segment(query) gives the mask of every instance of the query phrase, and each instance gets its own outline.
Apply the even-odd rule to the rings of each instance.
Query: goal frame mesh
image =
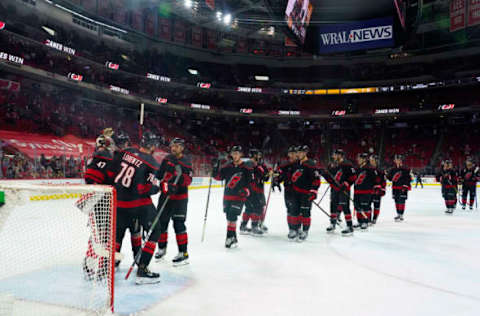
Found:
[[[108,295],[109,299],[107,311],[114,313],[115,287],[115,269],[116,237],[117,195],[115,188],[113,186],[105,185],[71,184],[38,184],[4,181],[0,181],[0,191],[5,192],[5,205],[0,208],[0,233],[12,212],[17,207],[24,204],[33,202],[42,201],[59,200],[72,199],[72,204],[91,192],[100,193],[106,193],[111,194],[111,201],[109,205],[108,217],[109,223],[108,235],[109,237],[107,250],[109,254],[107,266],[109,278],[107,279]],[[82,210],[78,210],[88,216],[92,216]],[[89,233],[95,228],[91,228]],[[94,312],[99,313],[95,309]]]

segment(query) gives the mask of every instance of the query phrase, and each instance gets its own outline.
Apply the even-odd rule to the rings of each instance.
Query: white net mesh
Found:
[[[114,288],[113,276],[114,268],[115,213],[113,188],[106,186],[72,185],[46,185],[0,184],[0,191],[5,191],[5,205],[0,208],[0,299],[0,313],[8,308],[8,315],[71,315],[76,313],[83,314],[104,314],[112,308]]]

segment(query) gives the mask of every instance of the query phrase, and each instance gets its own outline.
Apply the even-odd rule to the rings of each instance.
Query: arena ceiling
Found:
[[[229,29],[228,31],[233,33],[251,38],[268,38],[275,40],[284,41],[284,34],[278,31],[278,26],[284,24],[282,14],[285,10],[288,0],[215,0],[215,9],[213,10],[206,5],[204,0],[191,0],[194,6],[192,10],[185,8],[185,0],[171,0],[174,7],[175,14],[179,15],[189,20],[193,23],[204,26],[215,25],[221,29]],[[387,16],[395,14],[393,0],[310,0],[314,7],[311,23],[313,25],[325,23],[344,22]],[[227,26],[215,17],[218,11],[224,15],[230,14],[232,19],[232,26]]]

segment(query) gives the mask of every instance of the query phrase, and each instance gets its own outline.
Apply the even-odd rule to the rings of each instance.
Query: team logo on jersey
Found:
[[[364,181],[366,178],[366,172],[364,171],[362,172],[358,175],[358,176],[355,181],[355,185],[361,185]]]
[[[396,182],[399,181],[400,177],[401,179],[402,173],[403,172],[399,171],[395,173],[392,179],[392,182]]]
[[[467,172],[465,175],[465,178],[466,180],[470,180],[472,177],[472,173],[471,172]]]
[[[301,177],[303,173],[303,169],[299,169],[295,171],[292,176],[292,182],[294,182],[294,183]]]
[[[234,189],[239,181],[241,180],[242,174],[243,173],[235,173],[230,179],[227,184],[227,187],[230,189]]]
[[[340,169],[336,174],[335,177],[334,177],[337,182],[340,182],[343,175],[343,173]]]

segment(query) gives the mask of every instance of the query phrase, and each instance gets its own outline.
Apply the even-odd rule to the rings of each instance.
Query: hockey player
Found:
[[[263,179],[259,183],[261,193],[259,196],[260,201],[262,205],[262,210],[259,223],[259,228],[265,233],[269,232],[268,231],[268,227],[263,223],[265,222],[267,202],[265,198],[264,186],[265,182],[269,180],[271,173],[268,168],[264,161],[263,156],[263,152],[259,151],[258,150],[257,157],[259,168],[260,173],[263,173]]]
[[[396,206],[397,216],[394,218],[397,223],[404,220],[405,203],[408,197],[408,193],[411,189],[411,184],[412,180],[411,175],[409,169],[403,166],[403,156],[398,154],[394,156],[394,166],[387,174],[387,179],[392,181],[392,196],[395,202]]]
[[[161,259],[165,256],[166,252],[168,237],[168,227],[170,220],[172,220],[177,242],[179,253],[172,261],[175,266],[179,265],[188,264],[188,260],[189,256],[187,251],[188,237],[185,224],[187,212],[188,196],[188,187],[192,181],[192,164],[190,158],[184,155],[185,145],[185,141],[180,138],[174,138],[170,143],[171,154],[165,157],[161,164],[157,177],[161,182],[161,194],[158,205],[160,207],[168,196],[170,197],[160,218],[161,235],[158,241],[158,251],[155,256],[156,259]],[[177,185],[173,184],[175,176],[175,165],[180,165],[182,169],[182,175]]]
[[[380,211],[381,198],[385,195],[386,189],[386,184],[385,175],[384,171],[379,168],[378,163],[378,156],[372,154],[369,159],[371,167],[375,170],[376,178],[373,195],[372,196],[373,212],[373,216],[371,219],[371,224],[376,224]]]
[[[415,189],[420,183],[422,190],[424,186],[423,185],[422,174],[420,170],[417,170],[415,173],[415,180],[416,178]]]
[[[251,186],[251,193],[249,197],[247,197],[245,204],[245,209],[240,227],[240,233],[245,234],[250,233],[254,236],[262,236],[264,233],[260,226],[261,217],[266,203],[264,191],[264,182],[268,180],[268,174],[266,166],[262,164],[261,153],[255,149],[251,149],[249,153],[250,159],[248,163],[249,167],[253,169],[253,180]],[[250,218],[252,222],[251,230],[247,228],[247,225]]]
[[[83,263],[83,270],[85,279],[92,280],[95,278],[102,278],[106,272],[106,263],[99,253],[97,253],[93,244],[95,241],[99,242],[105,239],[103,235],[105,232],[100,231],[95,224],[95,222],[99,222],[99,216],[101,216],[101,210],[99,207],[108,203],[103,197],[98,199],[93,196],[86,195],[76,202],[77,207],[89,215],[89,225],[93,231],[88,241],[88,248]],[[108,137],[102,134],[96,138],[96,147],[91,159],[88,163],[84,181],[88,184],[106,185],[111,184],[111,180],[109,176],[107,166],[113,161],[113,141]],[[107,245],[99,245],[107,249]],[[90,206],[94,209],[89,210]],[[116,257],[116,261],[120,259]]]
[[[480,177],[480,169],[474,165],[472,160],[469,156],[466,160],[465,167],[461,170],[460,175],[460,182],[462,185],[462,209],[465,210],[467,203],[467,196],[469,196],[469,206],[470,210],[473,210],[473,206],[476,196],[476,184]]]
[[[312,203],[317,197],[318,189],[320,185],[320,176],[316,165],[316,161],[308,158],[309,147],[306,145],[302,145],[297,148],[297,156],[298,162],[295,166],[291,179],[292,183],[293,195],[292,220],[289,224],[289,230],[288,239],[291,240],[303,241],[307,238],[311,223],[311,211]]]
[[[225,244],[225,248],[234,248],[238,246],[238,241],[236,231],[236,224],[238,216],[241,214],[246,199],[250,194],[250,189],[253,178],[252,169],[245,164],[242,160],[243,151],[242,147],[237,145],[232,147],[230,153],[232,161],[227,163],[220,167],[215,163],[213,172],[215,180],[225,180],[225,185],[223,202],[223,206],[227,221],[227,232]]]
[[[369,163],[368,154],[364,153],[360,153],[357,157],[358,168],[356,170],[354,186],[354,206],[357,212],[358,227],[363,231],[367,231],[369,219],[371,218],[371,212],[370,205],[377,176],[374,169],[370,167]]]
[[[159,168],[157,163],[152,155],[158,143],[158,137],[150,132],[145,132],[142,137],[140,145],[140,149],[130,148],[116,152],[111,168],[114,173],[114,186],[117,191],[117,232],[116,236],[117,248],[123,239],[126,229],[130,227],[131,223],[138,221],[144,230],[149,230],[157,212],[152,202],[151,195],[156,194],[159,190],[158,181],[155,176]],[[136,280],[137,284],[159,283],[160,274],[151,272],[148,267],[156,247],[156,243],[160,235],[160,226],[157,224],[149,238],[145,243],[138,265]]]
[[[91,159],[87,165],[87,169],[85,175],[85,182],[88,184],[109,184],[109,177],[107,173],[107,164],[111,162],[113,158],[113,153],[111,139],[110,139],[102,134],[97,137],[96,142],[96,147]]]
[[[330,185],[331,189],[330,201],[331,225],[326,229],[328,233],[333,233],[335,230],[338,218],[341,212],[343,212],[348,227],[341,232],[343,236],[353,236],[353,228],[352,217],[350,209],[350,188],[355,179],[355,170],[350,163],[345,162],[345,152],[341,149],[336,149],[332,155],[333,163],[326,170],[322,171],[322,175]]]
[[[442,196],[445,201],[446,209],[445,213],[452,214],[455,208],[457,203],[458,181],[458,176],[456,172],[453,168],[452,160],[447,160],[442,163],[442,168],[436,176],[436,180],[441,183]]]
[[[142,241],[142,231],[141,226],[137,219],[135,219],[128,228],[130,232],[131,245],[132,249],[133,256],[135,257],[136,253],[140,250]],[[116,146],[116,151],[124,150],[132,146],[130,138],[126,133],[122,132],[118,132],[118,134],[113,134],[112,130],[112,137]],[[124,241],[117,242],[116,245],[116,252],[120,254],[122,243]],[[120,264],[120,260],[116,258],[115,265],[117,268]],[[113,174],[109,174],[109,177],[113,177]],[[110,179],[110,182],[113,183],[113,179]]]
[[[294,194],[292,180],[291,182],[293,172],[296,170],[297,158],[296,147],[291,145],[288,149],[288,161],[285,163],[277,167],[277,169],[274,174],[273,183],[279,186],[283,181],[284,191],[284,198],[285,204],[287,211],[287,223],[290,228],[296,221],[296,217],[294,217]]]

